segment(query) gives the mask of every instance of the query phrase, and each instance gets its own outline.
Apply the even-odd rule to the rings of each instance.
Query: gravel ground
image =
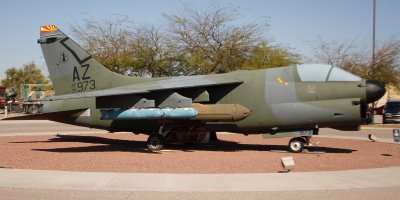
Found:
[[[63,135],[53,136],[12,136],[0,137],[0,167],[7,168],[54,170],[106,172],[168,173],[254,173],[279,172],[282,168],[280,162],[281,157],[292,156],[295,161],[295,171],[299,172],[314,171],[326,171],[400,166],[400,146],[395,144],[342,139],[322,138],[315,138],[320,142],[318,147],[311,148],[309,153],[294,154],[286,152],[287,145],[289,138],[270,139],[264,140],[258,135],[245,136],[233,134],[223,134],[218,136],[221,141],[214,145],[168,145],[167,150],[157,153],[153,153],[144,149],[147,137],[143,135],[135,135],[128,133],[115,133],[113,134]]]

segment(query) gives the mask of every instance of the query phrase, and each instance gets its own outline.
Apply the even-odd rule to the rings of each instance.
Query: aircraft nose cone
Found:
[[[371,80],[367,80],[366,83],[366,97],[367,103],[371,103],[376,101],[382,97],[385,93],[386,91],[384,86],[380,83],[376,81]]]

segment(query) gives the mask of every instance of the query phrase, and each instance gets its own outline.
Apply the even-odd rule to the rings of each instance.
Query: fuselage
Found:
[[[224,85],[207,88],[210,98],[206,104],[239,104],[251,110],[251,115],[239,122],[200,122],[211,131],[227,131],[243,133],[257,133],[280,129],[291,129],[325,127],[355,127],[362,123],[361,100],[366,98],[365,81],[349,73],[339,70],[337,77],[345,76],[343,81],[332,76],[332,71],[339,69],[325,65],[314,65],[313,71],[297,66],[293,66],[251,71],[237,71],[229,73],[202,76],[180,77],[172,77],[183,82],[189,79],[203,79],[223,77],[240,80],[244,83],[237,85]],[[44,112],[52,112],[66,110],[87,109],[75,117],[74,122],[83,126],[94,127],[99,127],[113,131],[151,132],[158,130],[161,125],[168,124],[172,126],[185,126],[200,123],[192,120],[178,120],[170,121],[151,119],[153,120],[100,120],[100,109],[96,108],[95,98],[78,99],[44,102]],[[137,80],[131,82],[128,78],[113,86],[117,87],[132,84],[137,84]],[[153,78],[146,81],[162,85],[162,81],[171,78]],[[175,91],[183,95],[193,88],[181,89]]]

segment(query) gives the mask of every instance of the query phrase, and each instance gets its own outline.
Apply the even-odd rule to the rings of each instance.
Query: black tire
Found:
[[[165,140],[161,135],[155,134],[157,135],[153,135],[149,136],[149,137],[147,141],[147,148],[152,151],[159,151],[163,149],[164,147]]]
[[[210,135],[209,142],[218,142],[218,140],[216,132],[210,132]]]
[[[288,145],[289,149],[289,151],[295,153],[299,153],[303,151],[305,146],[305,140],[303,138],[297,137],[298,138],[293,138],[289,141]]]

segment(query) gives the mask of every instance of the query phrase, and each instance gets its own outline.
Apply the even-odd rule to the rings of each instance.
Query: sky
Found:
[[[20,67],[24,64],[35,62],[47,75],[47,71],[40,47],[36,42],[39,36],[39,29],[41,25],[54,24],[73,39],[71,32],[71,25],[83,24],[85,19],[104,20],[116,15],[122,15],[127,16],[137,23],[150,23],[162,26],[166,24],[163,13],[176,13],[183,9],[183,5],[206,11],[216,5],[236,9],[238,13],[236,23],[241,25],[258,20],[265,20],[269,25],[264,34],[265,38],[273,38],[275,43],[287,46],[294,52],[308,57],[312,56],[311,43],[319,38],[329,41],[333,40],[348,41],[356,40],[367,45],[372,44],[372,0],[185,0],[75,0],[0,0],[0,78],[4,77],[6,69],[12,67]],[[400,39],[400,0],[377,0],[376,15],[376,38],[378,42],[393,36]]]

